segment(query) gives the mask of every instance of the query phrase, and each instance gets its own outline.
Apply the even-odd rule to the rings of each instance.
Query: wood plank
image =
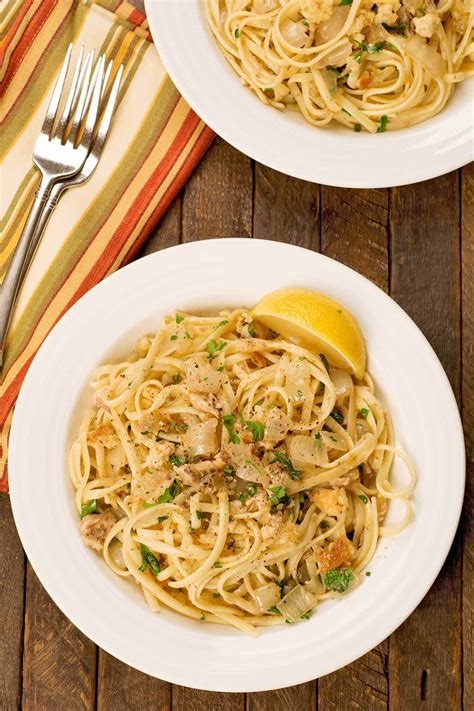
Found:
[[[255,189],[254,200],[253,233],[254,238],[274,240],[288,243],[312,249],[319,250],[320,244],[320,186],[290,177],[259,164],[255,164]]]
[[[182,208],[182,242],[223,237],[250,237],[252,233],[252,211],[253,173],[251,160],[218,138],[211,147],[202,161],[184,190]]]
[[[0,498],[0,569],[0,606],[2,621],[2,628],[0,636],[0,708],[8,710],[19,708],[21,696],[21,672],[23,637],[24,596],[25,574],[25,556],[15,526],[11,510],[9,496],[1,493]]]
[[[459,186],[457,173],[452,173],[429,182],[393,189],[391,216],[391,245],[392,263],[391,294],[418,324],[430,341],[444,366],[458,400],[460,393],[460,321]],[[389,670],[390,686],[390,709],[431,710],[455,711],[461,708],[461,570],[460,539],[458,535],[444,568],[429,593],[411,616],[390,638]]]
[[[311,711],[316,708],[317,687],[317,683],[314,681],[303,684],[267,692],[253,693],[248,695],[248,700],[247,711]]]
[[[172,698],[172,711],[244,711],[245,707],[245,695],[237,693],[235,694],[230,693],[210,692],[192,689],[183,686],[173,685]]]
[[[99,656],[97,686],[97,711],[141,711],[145,708],[151,711],[162,711],[170,708],[171,700],[171,684],[142,673],[123,663],[99,648]],[[181,196],[178,196],[143,248],[139,256],[144,256],[174,245],[179,244],[181,236]],[[118,579],[117,584],[122,583]]]
[[[388,248],[389,194],[387,190],[348,190],[323,186],[321,197],[321,252],[357,270],[387,292],[389,284]],[[366,709],[372,711],[386,711],[388,704],[388,677],[387,673],[388,651],[388,642],[386,641],[357,661],[334,673],[318,680],[318,708],[322,711],[345,711],[349,709]]]
[[[474,163],[462,169],[462,191],[461,195],[462,205],[462,272],[461,276],[462,288],[462,407],[466,445],[467,464],[466,491],[464,510],[464,532],[463,578],[462,594],[463,613],[462,628],[463,632],[464,706],[466,710],[474,708],[474,646],[473,642],[474,568],[474,392],[474,318],[472,306],[474,302]]]
[[[217,139],[186,186],[182,196],[182,241],[186,242],[195,240],[234,236],[252,236],[252,216],[253,170],[251,161],[220,139]],[[172,708],[176,711],[238,711],[245,708],[245,694],[229,694],[198,691],[173,684],[172,695]],[[201,663],[207,663],[204,658]]]
[[[43,588],[29,564],[27,565],[27,573],[23,667],[23,711],[63,711],[64,709],[82,711],[93,709],[95,700],[96,648],[62,613],[56,606]]]
[[[170,708],[171,700],[171,684],[142,673],[116,659],[101,649],[99,655],[98,678],[97,711],[144,711],[166,711]]]
[[[253,231],[254,238],[276,240],[308,248],[319,249],[320,243],[320,186],[290,177],[259,164],[255,164],[255,177]],[[248,711],[263,711],[267,709],[274,709],[278,711],[302,710],[307,711],[316,707],[316,682],[309,683],[273,691],[248,694]],[[296,275],[289,274],[289,286]]]

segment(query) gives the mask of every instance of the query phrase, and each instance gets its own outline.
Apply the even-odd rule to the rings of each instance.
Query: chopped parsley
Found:
[[[162,523],[166,520],[168,519],[168,515],[165,515],[158,517],[157,521],[158,523]]]
[[[382,25],[387,31],[391,31],[399,33],[403,33],[406,28],[406,24],[405,23],[394,25],[390,25],[386,23],[382,23]]]
[[[332,66],[326,66],[326,70],[329,71],[336,72],[334,73],[340,74],[343,70],[343,69],[338,67]],[[305,359],[304,355],[303,357],[300,357],[300,361],[302,359]]]
[[[229,466],[225,466],[223,471],[224,471],[225,474],[232,475],[234,474],[234,472],[233,468]]]
[[[224,366],[220,366],[217,370],[219,371],[217,372],[224,372],[225,368]]]
[[[421,7],[420,6],[417,10],[417,13],[418,17],[422,17],[426,15],[426,11]]]
[[[175,320],[177,324],[179,324],[183,321],[185,317],[178,314],[177,313]]]
[[[254,338],[258,335],[257,334],[254,328],[252,323],[251,323],[249,324],[248,325],[248,332],[251,337]]]
[[[240,503],[245,503],[245,502],[249,497],[254,496],[257,492],[257,488],[256,486],[251,484],[240,494],[239,499]]]
[[[344,418],[342,414],[337,411],[332,411],[330,414],[330,415],[338,424],[342,425],[344,422]]]
[[[349,568],[344,569],[333,569],[328,571],[323,578],[324,585],[329,589],[342,593],[346,592],[350,583],[354,580],[354,576],[353,571]]]
[[[366,408],[362,408],[359,413],[364,419],[367,419],[368,416],[370,411]]]
[[[230,322],[227,320],[221,320],[214,329],[215,330],[216,330],[223,326],[228,324]]]
[[[233,431],[233,427],[235,422],[235,417],[230,414],[228,415],[224,415],[222,419],[223,425],[226,429],[229,435],[230,441],[235,444],[239,444],[240,440],[239,436]]]
[[[217,344],[214,339],[211,339],[207,345],[208,356],[211,360],[217,352],[221,350],[226,346],[226,342],[224,341],[219,341]]]
[[[385,131],[387,124],[389,120],[388,116],[384,115],[382,115],[379,126],[377,129],[377,133],[382,133]]]
[[[275,94],[274,89],[271,87],[267,87],[263,89],[264,93],[267,94],[270,98],[274,98]],[[250,333],[250,326],[249,328],[249,335]]]
[[[282,486],[274,486],[268,488],[272,495],[268,498],[271,505],[272,509],[274,509],[280,504],[285,505],[289,503],[290,499],[286,492],[285,488]]]
[[[213,566],[215,568],[222,568],[222,563],[218,561],[216,561]]]
[[[81,508],[81,519],[88,515],[95,514],[99,513],[97,507],[97,502],[94,498],[90,503],[86,504],[83,504]]]
[[[325,529],[329,528],[329,524],[328,522],[323,520],[320,525],[321,529],[325,530]]]
[[[307,613],[303,613],[300,617],[301,620],[306,620],[310,619],[310,615],[307,611]]]
[[[368,571],[364,574],[369,577],[371,576],[371,573],[372,572]]]
[[[234,36],[237,40],[240,36],[241,32],[239,28],[235,28],[237,29],[234,32]]]
[[[352,5],[353,0],[340,0],[339,5],[340,6],[345,6]]]
[[[359,495],[359,499],[361,500],[363,504],[368,504],[368,497],[366,495],[362,494],[363,495]]]
[[[206,620],[206,616],[205,616],[204,612],[201,612],[201,616],[200,619],[201,621],[205,621]]]
[[[181,375],[179,373],[172,376],[172,382],[173,384],[177,384],[179,383],[181,379]]]
[[[353,130],[356,132],[360,132],[362,127],[360,123],[355,123],[353,126]]]
[[[146,430],[147,431],[142,431],[140,434],[144,436],[149,435],[150,435],[150,431]]]
[[[277,615],[281,615],[281,613],[278,609],[277,607],[272,607],[268,608],[267,612]]]
[[[301,478],[301,471],[295,470],[290,459],[286,455],[281,452],[273,452],[271,455],[271,462],[278,461],[286,467],[288,475],[292,480],[297,480]]]
[[[320,352],[319,356],[325,367],[328,372],[329,369],[329,364],[327,359],[325,355],[321,353]],[[342,109],[343,111],[345,110],[343,109]],[[348,113],[347,111],[346,113]]]
[[[175,455],[171,455],[168,460],[171,465],[174,466],[182,466],[185,462],[184,458],[179,457],[181,456]]]
[[[146,545],[140,543],[140,550],[142,561],[142,563],[139,569],[143,573],[148,567],[151,571],[156,577],[160,573],[161,569],[160,564],[157,558],[150,550]]]
[[[254,443],[262,440],[264,436],[265,429],[265,425],[262,423],[257,421],[253,421],[247,420],[249,421],[245,421],[246,426],[251,430]]]
[[[174,499],[179,492],[179,487],[175,479],[170,487],[166,488],[164,493],[158,498],[157,503],[166,503]]]
[[[176,341],[178,337],[175,333],[174,336],[173,334],[170,338],[171,341]]]
[[[305,27],[309,27],[309,23],[307,19],[304,19],[303,18],[302,23]]]
[[[199,520],[201,520],[203,515],[202,511],[196,510],[196,518]]]

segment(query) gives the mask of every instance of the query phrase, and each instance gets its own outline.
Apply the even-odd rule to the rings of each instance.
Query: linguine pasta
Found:
[[[356,131],[363,129],[371,133],[400,128],[419,123],[439,113],[453,93],[455,85],[474,73],[474,0],[300,0],[205,0],[208,23],[222,52],[245,86],[249,87],[262,102],[279,109],[292,109],[300,112],[308,122],[316,126],[323,126],[334,120]]]
[[[177,313],[164,319],[156,335],[139,339],[135,350],[126,360],[101,366],[94,376],[95,405],[85,415],[69,453],[69,468],[85,543],[99,552],[114,573],[137,582],[153,611],[165,606],[193,619],[230,625],[251,634],[261,627],[306,619],[319,601],[344,593],[360,582],[373,556],[380,536],[395,535],[409,523],[412,513],[410,495],[415,485],[415,472],[406,456],[394,448],[394,436],[389,414],[378,399],[368,372],[360,381],[346,371],[330,366],[325,358],[267,329],[241,308],[209,318]],[[408,485],[396,490],[389,479],[394,455],[400,456],[409,472]],[[395,498],[404,504],[403,520],[392,526],[383,524],[388,503]]]

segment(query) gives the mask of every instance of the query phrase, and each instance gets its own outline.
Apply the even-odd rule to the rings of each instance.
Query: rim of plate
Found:
[[[10,492],[14,518],[25,551],[43,586],[64,614],[94,643],[132,667],[170,682],[213,691],[261,691],[297,684],[325,675],[357,659],[392,633],[418,605],[433,583],[449,551],[460,516],[464,489],[464,443],[459,413],[448,379],[431,346],[416,325],[388,295],[355,271],[327,257],[299,247],[270,241],[235,238],[188,243],[165,249],[126,266],[90,290],[61,319],[43,343],[26,376],[15,408],[10,441]],[[413,458],[420,477],[414,494],[415,516],[409,527],[394,539],[382,539],[370,567],[373,574],[341,601],[325,601],[308,622],[263,630],[257,639],[218,625],[201,625],[170,612],[152,614],[136,588],[113,575],[95,553],[84,546],[79,536],[72,488],[66,473],[67,450],[93,369],[107,358],[127,352],[139,336],[157,326],[159,318],[171,309],[190,310],[255,303],[265,292],[284,286],[304,286],[328,292],[352,310],[366,335],[371,373],[393,416],[397,441]],[[449,464],[450,480],[443,476]]]
[[[332,186],[352,188],[379,188],[405,185],[433,178],[459,168],[474,159],[474,105],[472,101],[474,76],[457,86],[453,96],[440,114],[420,124],[396,131],[372,135],[365,132],[356,133],[337,125],[319,129],[308,124],[300,115],[293,112],[281,112],[264,105],[242,84],[221,53],[207,27],[202,0],[145,0],[146,13],[152,35],[162,60],[174,84],[187,102],[210,128],[234,147],[262,164],[291,176]]]

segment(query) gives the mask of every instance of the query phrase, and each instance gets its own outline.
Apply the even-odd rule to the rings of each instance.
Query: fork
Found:
[[[97,165],[109,131],[120,86],[121,79],[124,67],[120,65],[115,75],[113,83],[105,103],[100,123],[89,153],[83,166],[77,173],[67,180],[60,180],[53,185],[49,196],[37,224],[35,232],[30,244],[20,278],[20,283],[26,274],[50,217],[58,203],[60,197],[67,188],[83,184],[90,178]],[[103,79],[101,100],[104,98],[112,66],[112,61],[110,61]]]
[[[105,56],[100,58],[92,75],[93,52],[89,53],[83,63],[83,49],[81,48],[62,113],[60,111],[72,50],[70,45],[54,88],[44,122],[34,148],[33,161],[41,175],[41,181],[17,246],[0,289],[0,368],[2,364],[6,335],[22,281],[41,234],[35,235],[38,225],[44,230],[48,218],[60,195],[67,186],[68,179],[84,173],[85,164],[89,155],[95,155],[87,169],[85,180],[94,169],[105,141],[112,116],[118,88],[115,80],[97,132],[97,127],[101,97],[105,88],[104,75]],[[46,220],[40,219],[46,207]]]

